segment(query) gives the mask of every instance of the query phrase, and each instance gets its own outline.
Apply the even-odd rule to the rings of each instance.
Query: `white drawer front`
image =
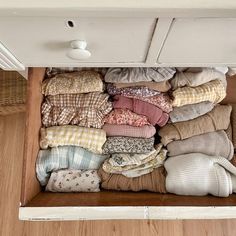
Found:
[[[56,65],[60,66],[73,65],[77,63],[141,63],[145,61],[156,22],[155,18],[68,18],[32,17],[0,17],[0,40],[26,67],[31,66],[51,66]],[[87,48],[92,55],[87,59],[80,61],[73,60],[66,56],[72,40],[85,40],[87,43]],[[73,21],[74,27],[68,27],[68,20]]]
[[[172,24],[164,45],[158,59],[158,63],[181,65],[191,65],[193,64],[206,66],[209,64],[236,64],[236,18],[203,18],[189,19],[175,19]]]

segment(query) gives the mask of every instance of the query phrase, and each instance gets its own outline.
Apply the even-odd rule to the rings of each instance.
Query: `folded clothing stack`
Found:
[[[212,163],[208,165],[213,165],[219,158],[224,160],[227,165],[234,155],[234,148],[225,131],[230,126],[230,118],[232,107],[229,105],[217,105],[226,95],[226,82],[225,75],[221,72],[213,68],[193,68],[185,71],[177,72],[171,82],[173,90],[173,111],[170,112],[170,123],[158,131],[161,138],[161,142],[167,147],[169,159],[164,163],[167,172],[166,185],[167,191],[175,194],[194,195],[199,195],[212,194],[216,196],[227,196],[233,191],[229,189],[222,194],[217,185],[223,185],[225,181],[232,181],[227,176],[226,180],[218,178],[217,184],[217,176],[209,174],[215,171],[213,167],[207,169],[207,162]],[[203,174],[204,181],[200,181],[195,173],[199,173]],[[226,176],[230,175],[225,169]],[[224,188],[230,188],[230,184]],[[219,168],[219,172],[224,171]],[[226,168],[223,165],[222,169]]]
[[[102,163],[108,156],[102,154],[102,147],[106,140],[106,132],[101,128],[104,124],[103,119],[112,109],[112,104],[109,100],[109,95],[104,93],[103,75],[98,70],[78,69],[72,72],[65,70],[65,72],[55,69],[47,70],[48,78],[43,81],[42,88],[42,92],[45,96],[41,110],[43,127],[41,128],[40,145],[42,149],[39,153],[36,165],[36,170],[38,179],[43,186],[47,185],[45,190],[50,191],[66,192],[70,191],[75,192],[95,192],[99,191],[100,176],[96,173]]]
[[[111,154],[111,157],[105,160],[100,170],[103,188],[117,190],[130,190],[121,183],[127,178],[133,179],[138,179],[151,174],[153,171],[162,166],[166,157],[166,151],[161,144],[154,146],[154,136],[156,132],[155,125],[164,126],[168,121],[169,117],[168,113],[172,110],[172,102],[169,96],[166,92],[170,89],[170,84],[168,81],[175,73],[175,69],[171,68],[109,68],[105,76],[105,80],[107,83],[107,91],[113,98],[113,104],[114,110],[104,117],[105,124],[103,127],[107,135],[107,140],[103,147],[103,154]],[[105,184],[106,178],[113,179],[116,175],[119,187]],[[159,191],[158,188],[154,189],[144,186],[130,187],[136,191],[142,190]],[[135,180],[136,183],[142,183],[139,181]],[[163,180],[165,176],[160,177]],[[160,180],[156,179],[157,183]],[[162,192],[165,190],[159,190]]]

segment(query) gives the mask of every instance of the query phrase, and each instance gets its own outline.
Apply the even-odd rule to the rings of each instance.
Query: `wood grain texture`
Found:
[[[25,206],[36,207],[65,206],[236,206],[236,195],[234,194],[226,198],[222,198],[211,196],[179,196],[172,194],[161,194],[146,192],[136,192],[138,193],[130,192],[103,191],[96,193],[59,193],[41,192],[34,198]]]
[[[76,236],[80,235],[93,236],[108,236],[121,235],[138,236],[143,235],[154,236],[190,236],[221,236],[236,235],[236,220],[198,220],[178,221],[138,220],[128,220],[124,221],[118,220],[94,221],[62,222],[24,222],[18,220],[18,211],[20,195],[20,185],[22,164],[23,152],[23,145],[25,122],[24,114],[16,114],[4,117],[0,116],[0,148],[1,152],[0,159],[0,186],[1,190],[0,195],[0,236],[58,236]]]
[[[23,206],[30,200],[39,192],[40,192],[41,188],[37,180],[35,172],[35,164],[39,148],[39,132],[41,125],[41,115],[40,110],[43,97],[41,91],[41,84],[44,77],[45,72],[45,68],[33,68],[35,69],[30,68],[29,71],[27,91],[26,117],[25,136],[24,155],[22,180],[21,203]]]

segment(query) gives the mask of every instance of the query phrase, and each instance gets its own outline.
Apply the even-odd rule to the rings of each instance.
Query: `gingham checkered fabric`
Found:
[[[40,146],[42,149],[46,149],[49,147],[54,147],[68,145],[80,146],[95,153],[101,154],[102,152],[102,147],[103,145],[106,141],[106,135],[105,131],[101,129],[89,128],[74,126],[64,125],[66,126],[55,126],[47,128],[41,128]]]
[[[87,127],[101,128],[104,123],[103,120],[104,116],[108,114],[112,109],[112,102],[108,101],[109,95],[101,93],[89,93],[87,94],[67,94],[51,96],[46,97],[41,109],[42,117],[42,122],[45,127],[60,125],[65,125],[69,124],[82,126]]]
[[[174,100],[172,105],[176,107],[184,106],[185,105],[199,103],[205,101],[209,101],[214,103],[218,103],[223,100],[226,95],[226,90],[223,84],[220,80],[214,80],[212,81],[196,87],[185,87],[179,88],[173,92],[173,94]]]
[[[45,150],[40,150],[38,156],[36,164],[36,169],[37,177],[41,184],[42,185],[46,185],[52,171],[56,171],[61,169],[88,170],[98,169],[104,161],[104,160],[110,156],[106,155],[99,155],[77,146],[60,146],[62,147],[57,147]]]

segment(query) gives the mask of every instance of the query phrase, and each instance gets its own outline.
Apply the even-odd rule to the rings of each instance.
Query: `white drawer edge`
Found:
[[[19,220],[40,221],[56,221],[61,220],[65,221],[78,220],[94,220],[131,219],[157,219],[164,220],[187,219],[225,219],[236,218],[236,206],[218,207],[193,207],[195,206],[187,207],[176,206],[160,207],[138,207],[127,206],[123,207],[20,207],[19,212]]]
[[[19,220],[44,221],[55,221],[61,220],[65,221],[70,220],[97,220],[120,219],[148,219],[148,215],[143,214],[147,212],[144,207],[20,207],[19,212]]]

